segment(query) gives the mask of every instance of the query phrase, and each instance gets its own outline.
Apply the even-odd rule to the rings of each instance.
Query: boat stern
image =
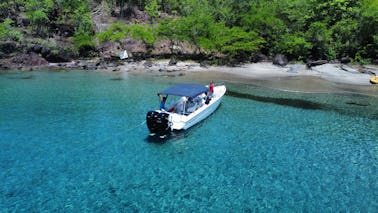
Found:
[[[157,134],[160,136],[166,135],[169,131],[170,133],[171,127],[170,114],[165,112],[155,111],[149,111],[148,113],[147,111],[146,120],[147,126],[152,136],[153,135]]]

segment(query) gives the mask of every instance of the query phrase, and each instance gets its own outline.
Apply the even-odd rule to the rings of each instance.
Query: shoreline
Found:
[[[16,68],[4,70],[0,70],[0,73],[18,71],[22,71],[26,72],[31,71],[66,71],[81,70],[90,71],[132,73],[147,73],[163,75],[186,73],[208,72],[221,74],[232,75],[242,78],[260,80],[278,80],[286,78],[298,78],[307,77],[318,78],[333,83],[346,85],[363,86],[371,86],[370,78],[376,74],[378,75],[378,65],[353,65],[337,63],[329,63],[309,68],[304,64],[296,63],[290,63],[285,66],[281,66],[275,65],[271,62],[266,62],[248,63],[233,67],[225,66],[203,65],[197,62],[191,61],[178,61],[172,65],[168,59],[162,59],[160,60],[128,61],[122,62],[118,64],[113,63],[103,64],[93,61],[74,61],[66,63],[51,63],[47,65],[37,66],[21,66]]]
[[[333,83],[349,85],[364,86],[371,86],[370,79],[375,73],[378,74],[378,65],[369,65],[365,66],[357,65],[335,64],[329,63],[309,68],[304,64],[295,63],[293,64],[289,64],[283,67],[275,65],[271,62],[263,62],[243,64],[237,67],[221,66],[201,66],[200,63],[188,61],[180,62],[174,65],[169,65],[169,60],[158,60],[156,61],[149,61],[127,64],[118,66],[116,70],[112,69],[106,69],[103,71],[137,72],[166,74],[169,73],[204,72],[214,72],[235,75],[243,78],[260,80],[277,79],[299,77],[312,77],[322,79]]]

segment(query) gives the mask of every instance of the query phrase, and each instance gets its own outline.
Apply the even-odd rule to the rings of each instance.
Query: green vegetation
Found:
[[[128,38],[130,37],[135,39],[139,39],[143,41],[148,45],[152,45],[153,44],[155,40],[155,36],[153,35],[151,26],[145,24],[141,25],[132,24],[128,25],[120,22],[118,23],[111,24],[108,30],[103,32],[96,35],[100,42],[111,41],[119,41],[122,39]]]
[[[107,41],[119,41],[126,38],[132,38],[142,40],[150,48],[157,40],[185,41],[195,45],[202,54],[222,56],[228,60],[249,60],[252,54],[257,52],[272,56],[278,53],[284,54],[291,60],[322,59],[332,60],[336,58],[349,57],[364,63],[378,59],[378,0],[253,0],[107,0],[5,0],[0,5],[0,39],[22,40],[22,35],[13,15],[21,13],[31,22],[27,29],[35,36],[42,38],[49,37],[59,25],[65,25],[72,29],[70,38],[77,50],[94,49],[96,44]],[[107,29],[95,35],[93,28],[91,10],[99,4],[106,4],[113,10],[112,14],[119,17],[119,22],[111,24]],[[129,15],[131,8],[143,11],[148,15],[147,23],[128,24],[122,20]]]
[[[14,22],[10,19],[7,18],[7,19],[0,23],[0,40],[8,40],[21,41],[23,38],[22,34],[16,29],[13,28],[12,25]]]

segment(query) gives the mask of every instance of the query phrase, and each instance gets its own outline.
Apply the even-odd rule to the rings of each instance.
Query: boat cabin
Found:
[[[159,95],[166,95],[168,103],[165,107],[166,111],[175,113],[180,114],[188,115],[193,112],[200,107],[202,107],[205,102],[209,88],[205,86],[201,85],[191,84],[180,84],[173,87],[167,89],[159,93]],[[173,96],[169,101],[168,96]]]

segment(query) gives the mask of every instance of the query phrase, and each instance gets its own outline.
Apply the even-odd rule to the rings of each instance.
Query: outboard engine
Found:
[[[146,118],[147,126],[151,133],[159,134],[160,136],[165,135],[170,131],[170,127],[171,125],[169,119],[170,114],[162,112],[160,113],[156,111],[149,111],[146,116]]]

